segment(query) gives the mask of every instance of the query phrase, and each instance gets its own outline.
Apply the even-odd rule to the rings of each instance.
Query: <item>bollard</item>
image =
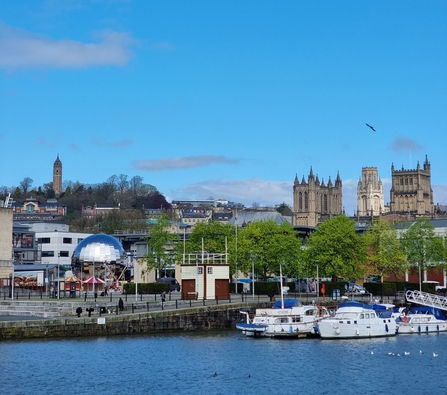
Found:
[[[29,292],[29,301],[31,298],[31,292]]]
[[[86,303],[87,297],[87,292],[85,292],[84,296],[84,300]]]
[[[192,301],[193,300],[189,299],[190,307],[192,307]]]
[[[178,309],[178,300],[175,301],[176,305],[176,309]]]
[[[133,312],[134,314],[135,308],[134,304],[130,305],[132,306],[132,314]]]
[[[147,312],[149,312],[149,308],[150,306],[149,302],[146,302],[147,308]]]
[[[218,297],[216,295],[216,305],[220,304],[218,302]]]
[[[203,306],[207,305],[205,303],[205,298],[203,298]]]
[[[119,309],[117,304],[115,307],[115,311],[116,315],[118,315],[118,311]]]
[[[112,294],[110,294],[110,302],[112,302]]]

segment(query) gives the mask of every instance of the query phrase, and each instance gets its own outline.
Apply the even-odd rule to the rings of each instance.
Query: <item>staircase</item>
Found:
[[[444,297],[429,293],[428,293],[415,290],[411,291],[407,291],[405,295],[407,302],[415,303],[421,305],[425,306],[434,307],[447,311],[447,297]]]

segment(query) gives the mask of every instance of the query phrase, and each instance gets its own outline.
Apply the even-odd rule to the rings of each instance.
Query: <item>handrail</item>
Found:
[[[407,301],[415,303],[426,306],[439,308],[439,309],[447,311],[447,297],[440,296],[433,294],[419,291],[415,290],[408,290],[405,295]]]

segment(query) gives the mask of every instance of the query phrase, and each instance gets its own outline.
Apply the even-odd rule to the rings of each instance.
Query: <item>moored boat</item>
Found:
[[[392,311],[381,306],[368,305],[355,301],[348,301],[340,304],[336,312],[334,317],[326,318],[319,322],[318,331],[322,339],[331,339],[364,338],[390,336],[395,336],[397,324],[395,319],[392,315]]]
[[[257,308],[253,319],[250,319],[248,312],[241,311],[241,314],[245,315],[245,321],[236,324],[236,328],[247,336],[258,337],[306,337],[317,333],[318,329],[318,323],[323,319],[330,316],[326,308],[314,304],[310,305],[302,305],[298,299],[285,299],[276,301],[272,308]]]
[[[420,333],[434,333],[447,331],[447,321],[442,311],[438,308],[426,306],[412,307],[407,313],[400,316],[396,319],[397,325],[397,330],[399,334]]]

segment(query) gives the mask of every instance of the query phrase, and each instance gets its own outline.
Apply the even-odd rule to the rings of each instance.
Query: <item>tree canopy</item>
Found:
[[[315,273],[317,264],[320,277],[332,277],[335,281],[336,277],[353,278],[362,278],[366,270],[365,264],[367,260],[367,241],[365,237],[357,235],[354,222],[344,215],[339,216],[329,219],[319,225],[316,231],[309,236],[303,256],[306,266],[305,270],[310,273]]]

